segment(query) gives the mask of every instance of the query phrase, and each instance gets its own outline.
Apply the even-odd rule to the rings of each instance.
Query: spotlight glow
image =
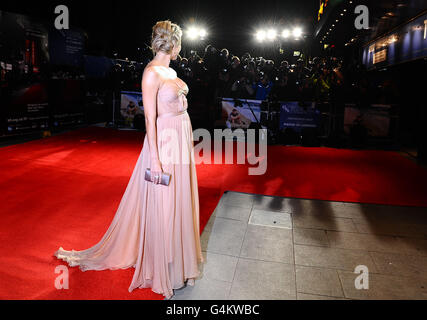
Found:
[[[276,31],[273,29],[269,29],[267,32],[267,38],[270,40],[274,40],[276,36]]]
[[[188,32],[188,37],[191,39],[196,39],[199,33],[197,29],[194,27],[192,27],[188,29],[187,34]]]
[[[277,31],[276,29],[270,27],[270,28],[266,27],[266,28],[257,30],[254,35],[257,41],[262,42],[266,40],[270,41],[274,41],[279,37],[286,39],[290,38],[292,36],[295,40],[299,40],[303,35],[303,32],[301,27],[296,27],[292,29],[286,28],[282,29],[281,31]]]
[[[288,29],[284,29],[286,30],[283,30],[282,35],[283,38],[288,38],[290,35],[290,31]]]
[[[258,41],[263,41],[266,37],[266,32],[263,30],[259,30],[258,32],[257,30],[256,37]]]
[[[294,28],[293,31],[293,35],[295,38],[299,38],[302,34],[302,29],[298,27],[296,28]]]
[[[207,35],[207,33],[205,29],[199,26],[194,26],[194,25],[190,27],[185,31],[186,38],[187,37],[191,40],[203,40]]]

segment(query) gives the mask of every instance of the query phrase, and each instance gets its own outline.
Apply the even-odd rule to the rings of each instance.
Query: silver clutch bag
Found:
[[[160,184],[167,186],[169,185],[171,177],[171,174],[163,172],[161,178]],[[149,168],[147,168],[145,172],[145,180],[152,182],[151,179],[151,173]]]

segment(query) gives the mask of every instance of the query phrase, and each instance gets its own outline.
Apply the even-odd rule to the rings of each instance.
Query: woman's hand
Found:
[[[163,172],[162,168],[161,163],[158,159],[152,159],[151,168],[150,167],[151,178],[151,182],[152,180],[155,184],[159,184],[161,181],[161,177]]]

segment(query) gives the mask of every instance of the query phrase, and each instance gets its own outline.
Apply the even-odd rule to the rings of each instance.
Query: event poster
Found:
[[[239,128],[246,129],[250,126],[252,122],[257,123],[260,121],[260,116],[261,110],[260,106],[262,101],[260,100],[244,100],[228,98],[223,98],[222,102],[222,106],[223,114],[226,115],[226,126],[231,129],[235,129]]]
[[[120,117],[121,116],[125,126],[133,127],[133,123],[135,116],[139,114],[143,115],[144,113],[142,98],[142,92],[126,91],[122,91],[121,94]]]
[[[280,129],[291,128],[298,132],[299,132],[304,128],[318,128],[320,123],[320,111],[315,108],[315,103],[313,102],[301,106],[299,102],[293,101],[295,102],[282,102],[280,112]]]

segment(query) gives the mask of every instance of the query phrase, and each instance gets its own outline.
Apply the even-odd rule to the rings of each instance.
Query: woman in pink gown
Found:
[[[154,292],[164,295],[166,299],[171,298],[174,290],[187,285],[194,285],[194,280],[200,275],[199,264],[204,262],[200,243],[198,186],[194,158],[192,126],[187,111],[187,99],[188,87],[169,66],[170,60],[175,60],[181,48],[182,31],[179,26],[167,20],[157,22],[153,28],[152,39],[152,47],[155,57],[145,68],[142,80],[143,101],[147,132],[145,136],[142,150],[121,201],[111,224],[101,240],[94,246],[82,251],[65,250],[61,247],[53,254],[58,258],[64,260],[71,266],[78,266],[82,270],[94,270],[136,268],[128,291],[138,288],[151,288]],[[169,186],[159,184],[161,172],[172,174]],[[151,169],[151,182],[144,179],[146,167]]]

